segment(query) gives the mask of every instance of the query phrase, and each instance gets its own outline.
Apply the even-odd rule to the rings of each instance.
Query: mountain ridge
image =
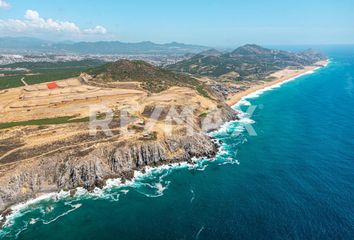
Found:
[[[196,75],[214,77],[219,77],[227,75],[231,72],[234,77],[230,80],[251,80],[262,79],[271,73],[289,67],[301,68],[307,65],[311,65],[318,61],[326,59],[325,56],[311,49],[301,52],[291,52],[265,48],[255,44],[246,44],[232,51],[217,56],[198,54],[190,58],[171,65],[166,66],[167,69],[178,72],[190,73]]]
[[[195,79],[189,76],[183,74],[175,73],[166,69],[158,67],[143,61],[139,60],[128,60],[122,59],[112,63],[108,63],[104,65],[94,68],[89,69],[85,72],[89,74],[94,78],[91,81],[92,83],[107,84],[114,82],[127,82],[132,81],[141,83],[141,87],[150,92],[160,92],[167,89],[172,86],[182,86],[195,87],[199,86],[199,82]]]
[[[209,49],[209,47],[198,45],[173,42],[160,44],[149,41],[135,42],[131,43],[118,41],[105,41],[87,42],[83,41],[75,42],[67,41],[55,42],[29,37],[0,37],[0,50],[5,51],[27,51],[48,52],[68,53],[87,54],[178,54],[197,53]]]

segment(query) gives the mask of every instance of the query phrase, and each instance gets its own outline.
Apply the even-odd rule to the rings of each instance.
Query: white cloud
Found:
[[[0,0],[0,9],[9,9],[11,6],[6,0]]]
[[[38,12],[33,10],[27,10],[24,16],[24,19],[14,19],[0,20],[0,29],[8,33],[32,33],[36,34],[43,33],[63,33],[79,35],[97,35],[106,34],[107,30],[102,26],[98,25],[93,28],[85,29],[81,30],[74,22],[54,20],[50,18],[46,19],[42,18]]]
[[[66,21],[56,21],[50,18],[48,19],[41,18],[38,12],[33,10],[27,10],[24,16],[26,20],[17,20],[15,21],[19,21],[27,28],[29,28],[34,30],[38,29],[39,30],[45,30],[49,31],[62,32],[79,33],[80,31],[79,27],[74,23]],[[26,29],[20,29],[21,31]]]
[[[105,34],[107,33],[107,29],[102,26],[98,25],[96,27],[88,29],[85,29],[84,32],[90,34]]]

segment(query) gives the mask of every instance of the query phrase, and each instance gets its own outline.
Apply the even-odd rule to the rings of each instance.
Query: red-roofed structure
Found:
[[[47,83],[48,90],[49,89],[53,89],[58,88],[58,86],[56,82],[49,82],[51,83]]]

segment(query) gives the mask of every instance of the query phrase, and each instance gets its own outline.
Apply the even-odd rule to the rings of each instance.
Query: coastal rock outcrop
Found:
[[[213,157],[217,151],[217,147],[210,137],[200,133],[192,136],[183,136],[172,139],[167,139],[155,141],[141,141],[134,143],[122,142],[116,142],[100,143],[93,146],[89,146],[85,149],[71,149],[55,153],[51,155],[33,159],[23,162],[16,162],[10,165],[1,166],[0,171],[1,175],[0,182],[1,186],[0,191],[0,211],[11,205],[37,196],[44,193],[58,191],[62,189],[67,190],[73,189],[79,187],[83,187],[90,190],[96,187],[100,187],[104,184],[106,179],[117,177],[128,179],[132,177],[134,170],[142,169],[145,166],[156,166],[176,162],[189,161],[193,157]]]

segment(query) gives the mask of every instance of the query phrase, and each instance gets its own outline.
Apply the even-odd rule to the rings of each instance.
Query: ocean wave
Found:
[[[241,119],[237,121],[237,122],[245,124],[252,124],[256,122],[247,116],[249,115],[247,114],[245,114],[244,117],[240,118]]]
[[[147,197],[154,198],[163,196],[165,190],[168,189],[170,182],[171,181],[167,181],[166,183],[159,182],[154,184],[145,183],[141,183],[140,186],[143,186],[149,188],[144,190],[145,189],[141,187],[136,189],[136,191],[143,195]],[[150,190],[153,193],[146,192]]]
[[[124,189],[120,190],[122,193],[126,195],[129,191],[128,189]]]
[[[199,237],[201,233],[205,228],[204,224],[199,230],[196,235],[195,239],[199,239]]]
[[[11,227],[15,224],[16,219],[18,219],[36,209],[40,210],[43,216],[49,210],[47,209],[45,210],[39,207],[38,207],[41,203],[48,202],[57,202],[61,199],[68,197],[70,193],[65,191],[61,191],[57,193],[52,193],[44,194],[38,197],[15,205],[10,208],[12,213],[6,217],[6,221],[2,229],[0,229],[0,237],[8,235],[11,231]],[[34,224],[34,220],[31,218],[28,222],[24,222],[22,226],[15,230],[14,236],[15,236],[16,240],[20,234],[27,229],[29,224]]]
[[[226,133],[228,131],[229,127],[233,125],[235,123],[239,121],[237,120],[234,120],[227,122],[223,124],[219,127],[219,129],[212,131],[208,133],[208,136],[214,137],[218,134],[222,133]]]
[[[219,166],[223,165],[227,165],[228,164],[233,165],[235,164],[240,165],[240,162],[236,159],[230,158],[232,157],[229,157],[225,159],[225,160],[218,164]]]
[[[241,98],[241,100],[237,102],[234,106],[236,107],[245,106],[249,106],[252,104],[250,102],[245,99]]]
[[[58,220],[60,218],[67,215],[72,212],[76,210],[82,206],[82,204],[74,204],[76,205],[71,205],[72,207],[73,208],[63,213],[48,221],[43,221],[42,220],[43,224],[47,225]]]
[[[39,218],[31,218],[29,224],[32,225],[36,224],[38,222]]]
[[[328,59],[326,64],[323,65],[323,67],[327,67],[331,62],[332,64],[332,59]]]
[[[191,204],[194,200],[195,198],[195,193],[193,189],[191,187],[190,191],[192,195],[190,201]]]
[[[18,239],[19,235],[23,232],[28,229],[28,225],[30,224],[26,223],[25,223],[23,227],[18,230],[20,231],[17,231],[16,235],[15,233],[15,239]],[[1,233],[0,235],[1,237]]]
[[[57,201],[62,198],[67,197],[70,193],[65,191],[61,191],[58,193],[52,193],[44,194],[36,198],[28,200],[29,201],[23,202],[13,206],[10,208],[12,213],[6,217],[6,221],[4,225],[4,228],[8,227],[12,225],[16,219],[31,211],[32,207],[39,204],[40,203],[46,201],[51,201],[49,200]]]

